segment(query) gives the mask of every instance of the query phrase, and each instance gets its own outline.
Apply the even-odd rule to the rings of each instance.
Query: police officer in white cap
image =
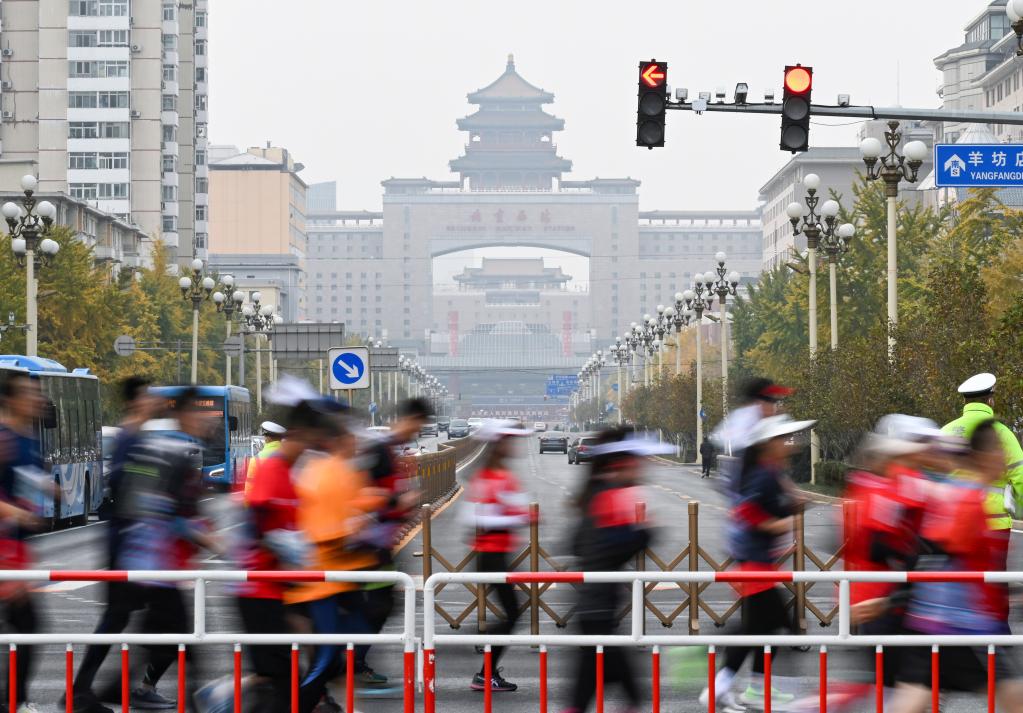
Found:
[[[988,496],[987,505],[989,527],[994,530],[1007,530],[1011,528],[1011,515],[1015,513],[1016,503],[1023,503],[1023,449],[1012,431],[1001,422],[996,422],[994,427],[999,436],[1006,458],[1005,474],[996,484],[992,485]],[[977,426],[986,421],[995,419],[993,407],[996,378],[992,373],[980,373],[969,378],[959,386],[958,391],[965,400],[962,416],[944,426],[941,432],[969,440]]]
[[[249,460],[246,472],[245,488],[246,494],[249,490],[251,481],[255,468],[256,461],[264,459],[270,456],[280,448],[281,441],[286,432],[286,428],[278,423],[271,421],[263,421],[260,427],[264,440],[264,444],[258,455]]]

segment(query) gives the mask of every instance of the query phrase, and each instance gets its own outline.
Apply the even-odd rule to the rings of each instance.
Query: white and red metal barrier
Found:
[[[548,713],[547,648],[552,645],[596,647],[596,711],[603,713],[603,650],[610,646],[651,648],[652,713],[660,712],[660,651],[665,646],[708,646],[708,685],[710,689],[710,713],[715,713],[714,690],[716,648],[733,645],[764,648],[764,711],[771,713],[771,656],[773,647],[812,646],[819,647],[820,673],[820,712],[826,713],[828,704],[828,681],[827,668],[829,647],[875,647],[875,684],[877,713],[883,713],[883,659],[885,647],[928,646],[931,650],[932,712],[939,713],[939,651],[942,646],[984,647],[987,651],[987,711],[995,713],[995,646],[1023,646],[1023,635],[855,635],[851,633],[850,583],[868,582],[901,583],[927,582],[996,583],[1023,582],[1023,572],[742,572],[738,571],[682,572],[583,572],[435,573],[424,582],[423,676],[425,713],[436,713],[436,664],[438,646],[453,645],[483,646],[485,681],[492,679],[491,646],[537,646],[540,683],[540,713]],[[832,583],[838,585],[838,625],[836,634],[750,636],[736,635],[653,635],[645,633],[643,598],[646,583]],[[619,635],[547,634],[472,635],[436,634],[434,605],[437,586],[450,583],[469,584],[619,583],[632,585],[631,633]],[[491,713],[491,693],[488,685],[484,691],[484,711]]]
[[[291,645],[291,712],[297,713],[299,684],[299,645],[346,645],[346,710],[354,711],[354,649],[356,645],[400,644],[403,648],[403,709],[405,713],[414,713],[415,659],[416,644],[415,633],[415,584],[409,575],[395,571],[241,571],[207,570],[151,571],[96,571],[0,570],[0,582],[31,582],[91,581],[100,582],[194,582],[194,619],[192,632],[172,634],[110,634],[78,633],[0,634],[0,644],[9,646],[10,695],[9,710],[15,710],[17,651],[19,645],[46,644],[66,644],[66,713],[73,713],[74,644],[119,644],[121,648],[122,692],[123,710],[127,710],[130,697],[129,658],[131,645],[157,644],[178,645],[178,713],[184,713],[186,706],[186,647],[196,645],[232,645],[233,654],[234,713],[242,713],[242,645]],[[404,592],[403,629],[400,634],[271,634],[211,633],[206,630],[206,586],[208,582],[233,583],[246,582],[308,582],[389,583],[400,585]]]

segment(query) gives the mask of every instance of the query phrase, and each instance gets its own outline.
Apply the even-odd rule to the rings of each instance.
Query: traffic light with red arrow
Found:
[[[813,68],[798,65],[786,66],[784,74],[780,149],[794,153],[808,150],[809,130],[811,111],[811,103]]]
[[[653,60],[639,63],[637,122],[636,145],[650,149],[664,146],[667,101],[668,103],[667,63]]]

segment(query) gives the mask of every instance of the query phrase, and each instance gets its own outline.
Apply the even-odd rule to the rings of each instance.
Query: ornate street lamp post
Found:
[[[855,234],[855,226],[850,223],[844,223],[835,230],[833,225],[822,235],[821,246],[828,257],[829,272],[830,313],[831,335],[831,349],[835,350],[838,346],[837,291],[837,264],[839,256],[847,252],[850,243]]]
[[[33,195],[39,182],[34,175],[24,175],[21,180],[24,198],[19,199],[20,204],[7,201],[0,209],[6,221],[11,239],[11,247],[21,265],[26,269],[26,356],[37,356],[38,345],[37,281],[35,275],[36,268],[49,262],[59,252],[59,244],[49,236],[57,210],[51,202],[44,200],[37,203]]]
[[[261,292],[254,292],[251,296],[252,304],[242,306],[242,315],[249,333],[255,334],[257,338],[256,361],[256,389],[257,411],[262,413],[262,344],[264,336],[271,332],[273,328],[278,322],[279,316],[274,314],[274,309],[272,305],[261,305]],[[244,359],[244,349],[242,358]]]
[[[197,365],[199,321],[199,312],[202,302],[209,299],[216,285],[215,281],[205,273],[205,266],[202,260],[195,258],[191,264],[191,276],[181,276],[179,283],[183,298],[191,301],[193,314],[192,329],[191,384],[197,384]]]
[[[803,184],[807,192],[805,199],[808,213],[804,216],[802,204],[795,202],[790,203],[785,209],[793,227],[793,236],[804,234],[807,239],[809,274],[809,348],[811,357],[816,354],[818,338],[817,313],[817,250],[823,227],[821,221],[822,215],[827,224],[832,225],[840,209],[839,204],[833,200],[827,200],[818,212],[817,207],[820,199],[817,194],[820,184],[819,175],[811,173],[805,176]],[[802,228],[799,227],[802,219]]]
[[[235,285],[234,277],[230,275],[222,275],[221,280],[222,291],[220,288],[212,294],[212,299],[218,312],[224,312],[226,324],[226,338],[230,339],[232,331],[233,319],[236,311],[240,312],[245,297],[243,292],[234,289]],[[225,356],[225,385],[230,385],[232,378],[232,361],[229,351]],[[240,357],[244,359],[244,351]]]
[[[896,151],[902,139],[898,121],[888,121],[889,131],[884,133],[889,152],[884,155],[884,148],[878,139],[869,136],[860,143],[860,151],[867,169],[866,177],[870,180],[884,180],[887,202],[887,226],[888,240],[887,263],[887,291],[889,334],[889,352],[894,351],[894,336],[890,329],[898,325],[897,288],[897,205],[898,187],[902,180],[912,183],[916,182],[919,169],[929,153],[927,145],[920,141],[910,141],[902,148],[905,154],[901,155]]]
[[[672,313],[676,337],[675,341],[676,347],[676,376],[680,376],[682,369],[681,344],[681,334],[683,329],[688,327],[691,323],[694,315],[693,310],[688,304],[691,300],[687,301],[686,293],[679,292],[674,295],[675,302]]]
[[[703,439],[702,370],[702,325],[704,312],[713,308],[713,292],[708,288],[712,281],[712,276],[706,276],[702,273],[697,273],[694,277],[694,289],[684,291],[683,296],[688,308],[694,313],[696,328],[695,332],[696,346],[696,438],[697,454]]]
[[[737,271],[728,272],[725,266],[726,256],[725,252],[719,252],[715,255],[718,265],[716,269],[718,277],[717,281],[707,282],[708,287],[717,294],[719,302],[719,308],[721,327],[722,390],[722,401],[723,415],[728,413],[728,337],[726,307],[727,296],[736,296],[740,275]],[[705,274],[705,279],[713,279],[713,274]]]

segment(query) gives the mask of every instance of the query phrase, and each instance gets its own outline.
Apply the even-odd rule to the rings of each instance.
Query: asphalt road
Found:
[[[694,468],[651,462],[646,473],[649,513],[661,530],[653,549],[661,558],[674,558],[686,544],[689,502],[700,502],[699,534],[701,547],[716,559],[724,558],[728,526],[723,497],[715,490],[716,480],[701,480]],[[568,562],[567,544],[574,517],[568,501],[586,472],[586,466],[570,466],[563,454],[537,454],[535,438],[525,440],[515,467],[534,501],[541,504],[540,542],[555,560]],[[104,586],[83,581],[42,585],[37,596],[45,631],[91,631],[101,611]],[[36,537],[31,541],[40,569],[88,569],[101,567],[106,525],[95,523],[75,529]],[[482,709],[482,695],[467,688],[472,675],[481,666],[481,657],[470,647],[449,647],[437,652],[437,695],[439,710],[456,712]],[[539,689],[536,651],[512,650],[502,662],[505,677],[521,686],[518,692],[493,696],[496,711],[536,709]],[[54,709],[64,686],[64,647],[41,647],[39,669],[32,683],[31,698],[46,710]],[[816,691],[817,653],[786,652],[775,665],[776,682],[788,691],[805,694]],[[457,498],[435,520],[432,530],[434,547],[451,561],[458,562],[466,552],[466,529],[459,519],[461,500]],[[662,711],[699,711],[695,698],[702,683],[702,674],[684,685],[672,671],[666,651],[662,668]],[[560,709],[574,677],[574,650],[552,646],[548,674],[552,712]],[[807,544],[819,554],[834,551],[836,508],[820,504],[808,510],[806,517]],[[209,586],[207,624],[210,631],[238,631],[238,619],[231,594],[218,586]],[[198,670],[205,679],[230,673],[230,650],[226,647],[205,647],[189,677]],[[379,671],[397,678],[401,671],[398,648],[383,647],[370,653],[370,663]],[[422,574],[421,535],[414,536],[398,555],[399,567],[415,576]],[[385,697],[359,699],[357,709],[366,713],[400,711],[400,693],[396,690]],[[554,610],[564,615],[576,600],[573,588],[557,585],[543,596]],[[230,528],[229,501],[223,496],[209,496],[202,505],[223,527]],[[472,599],[466,591],[448,587],[437,599],[449,611],[461,611]],[[725,584],[704,591],[704,600],[717,611],[724,611],[735,597]],[[651,595],[652,601],[669,613],[681,600],[684,594],[665,586]],[[972,711],[980,704],[977,699],[957,698],[949,700],[943,711]],[[637,670],[649,684],[649,652],[635,652],[633,659]],[[618,688],[609,686],[607,696],[609,712],[625,708]],[[1010,567],[1023,569],[1017,532],[1013,538]],[[173,698],[177,674],[173,667],[166,675],[161,690]],[[827,592],[810,592],[810,600],[828,609],[833,602]],[[540,632],[556,635],[560,631],[546,614],[540,617]],[[117,663],[112,656],[99,681],[117,676]],[[834,680],[846,665],[835,655],[830,668]],[[201,566],[219,569],[228,565],[213,557],[206,557]],[[707,634],[716,630],[709,617],[701,616],[701,627]],[[649,632],[663,630],[650,613],[646,619]],[[687,630],[684,613],[671,631],[680,634]],[[474,633],[477,621],[470,615],[461,630]],[[528,613],[519,624],[518,631],[528,631]],[[400,631],[400,622],[393,620],[387,630]],[[466,480],[472,467],[461,470],[460,480]],[[78,663],[83,653],[80,647],[75,649]]]

